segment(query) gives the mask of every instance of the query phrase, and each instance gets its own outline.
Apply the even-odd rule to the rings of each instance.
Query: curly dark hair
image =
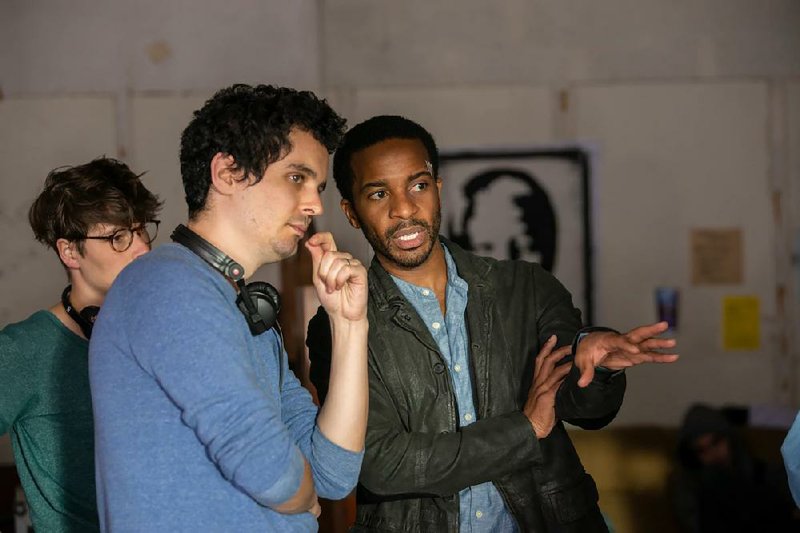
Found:
[[[116,159],[101,157],[83,165],[59,167],[51,171],[46,178],[43,189],[29,209],[28,217],[36,239],[50,247],[58,253],[56,242],[62,238],[77,242],[79,252],[83,252],[83,239],[95,224],[109,224],[122,227],[129,227],[137,223],[154,220],[162,206],[162,202],[141,183],[140,176],[131,171],[127,165]]]
[[[352,186],[354,178],[351,163],[352,156],[357,152],[389,139],[415,139],[421,141],[425,148],[431,164],[434,176],[438,178],[439,162],[439,155],[437,146],[431,134],[423,127],[417,123],[402,116],[392,115],[380,115],[371,118],[355,126],[346,133],[334,157],[333,168],[334,179],[341,196],[352,204],[353,196]]]
[[[217,152],[232,156],[238,169],[244,170],[242,179],[251,179],[253,184],[258,183],[269,165],[285,157],[292,147],[288,137],[294,127],[309,133],[332,153],[336,148],[343,134],[346,122],[322,99],[310,92],[267,85],[252,86],[244,84],[237,84],[219,91],[198,110],[194,112],[193,118],[182,134],[180,155],[181,171],[190,219],[204,209],[211,181],[210,164]]]

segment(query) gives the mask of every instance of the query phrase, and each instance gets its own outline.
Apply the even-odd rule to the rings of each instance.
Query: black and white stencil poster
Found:
[[[469,250],[499,259],[522,259],[539,263],[558,278],[573,295],[573,303],[581,310],[584,323],[591,324],[593,320],[593,300],[590,211],[590,157],[587,151],[578,147],[559,147],[513,151],[491,150],[466,150],[443,152],[440,159],[443,198],[442,233]]]

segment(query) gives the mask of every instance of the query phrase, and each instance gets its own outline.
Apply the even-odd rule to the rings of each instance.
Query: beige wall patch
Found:
[[[742,231],[739,227],[729,229],[691,229],[692,284],[696,285],[707,284],[741,284],[743,280],[743,246]]]

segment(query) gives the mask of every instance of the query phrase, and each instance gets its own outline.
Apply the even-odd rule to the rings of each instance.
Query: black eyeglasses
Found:
[[[138,234],[145,243],[150,245],[156,238],[160,221],[156,220],[152,220],[127,228],[122,228],[115,231],[112,234],[103,236],[87,236],[81,237],[82,239],[103,240],[108,241],[114,250],[118,252],[123,252],[129,249],[133,242],[134,238],[134,233]]]

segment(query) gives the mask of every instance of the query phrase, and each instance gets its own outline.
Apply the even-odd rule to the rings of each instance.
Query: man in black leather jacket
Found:
[[[476,256],[438,235],[441,220],[437,148],[427,130],[403,117],[377,116],[352,128],[346,135],[334,158],[334,178],[343,197],[341,205],[352,227],[361,229],[376,253],[369,272],[369,363],[370,403],[365,455],[358,489],[355,531],[485,531],[588,532],[608,530],[599,511],[596,485],[583,468],[562,421],[593,430],[607,425],[620,409],[625,387],[624,368],[646,362],[673,362],[678,356],[658,352],[674,346],[674,341],[654,337],[667,329],[664,323],[642,326],[622,335],[606,328],[581,328],[580,312],[573,307],[569,291],[537,264],[520,261],[502,261]],[[308,334],[312,380],[324,399],[330,354],[330,324],[322,309],[310,322]]]

